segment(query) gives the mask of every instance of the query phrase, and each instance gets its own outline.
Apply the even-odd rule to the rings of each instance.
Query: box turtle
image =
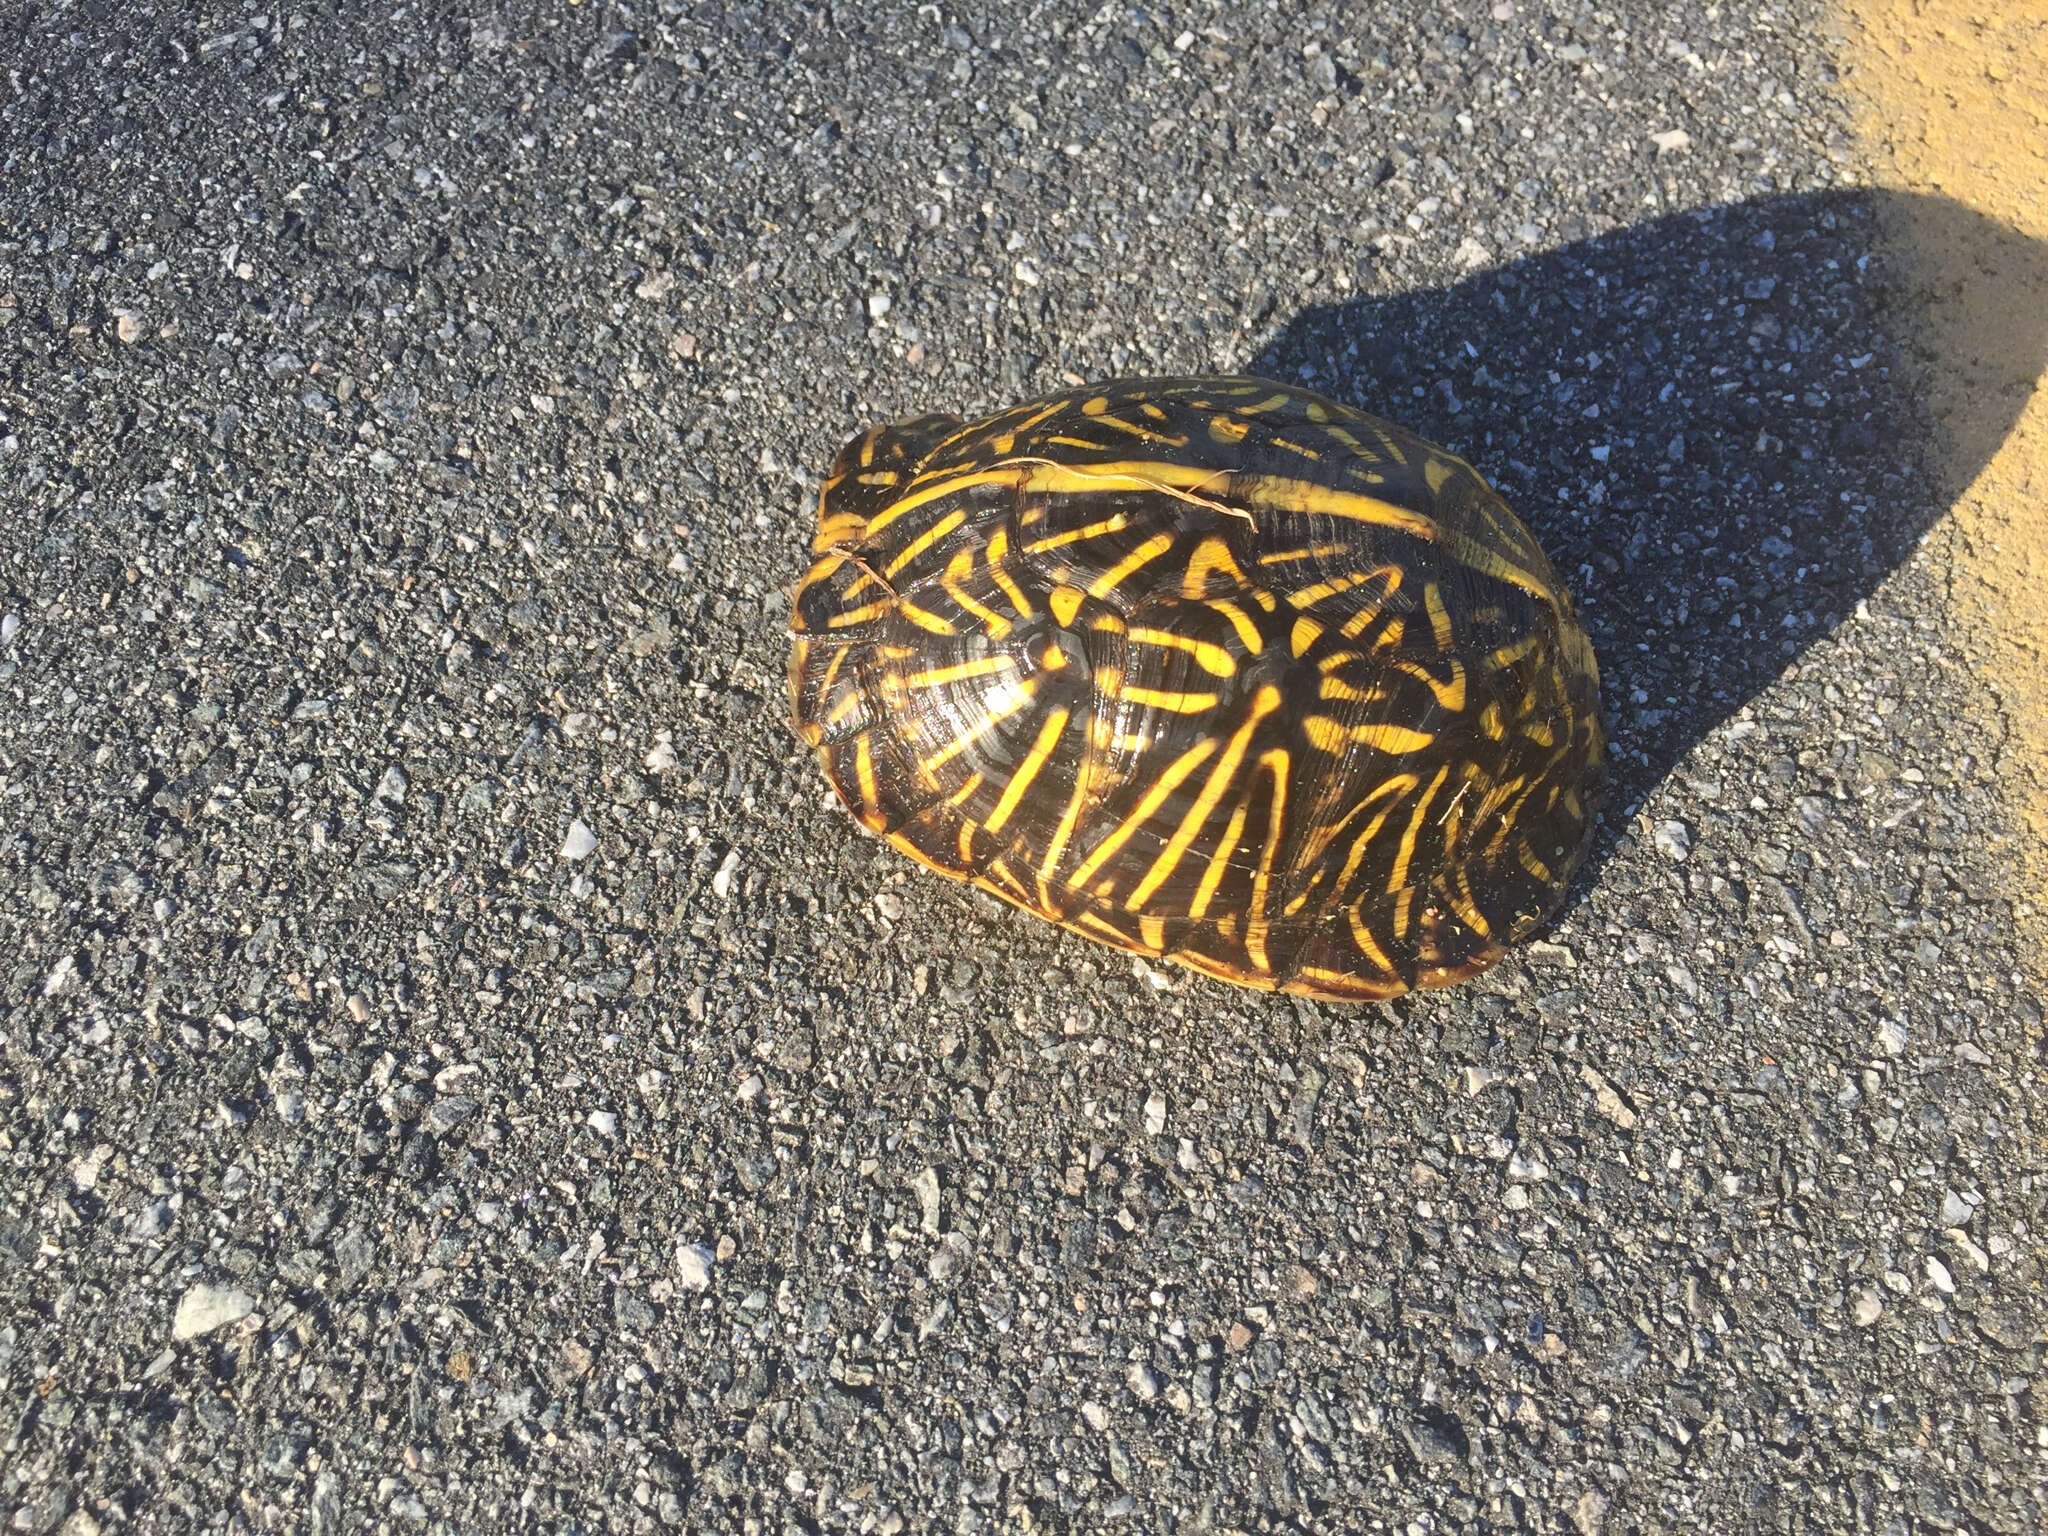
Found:
[[[1603,775],[1596,660],[1568,593],[1529,531],[1468,464],[1393,424],[1306,391],[1246,377],[1125,380],[1079,388],[971,423],[935,414],[868,431],[842,449],[825,483],[812,563],[792,603],[794,725],[857,820],[918,861],[1087,937],[1235,983],[1329,999],[1370,999],[1450,984],[1485,968],[1554,913],[1585,851]]]

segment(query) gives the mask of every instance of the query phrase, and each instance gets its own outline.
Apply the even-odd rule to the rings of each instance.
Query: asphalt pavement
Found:
[[[1886,233],[1925,220],[1992,254],[2016,238],[1947,202],[1866,190],[1817,5],[1541,6],[645,4],[149,6],[40,0],[0,11],[0,1500],[10,1531],[911,1531],[2034,1532],[2046,1529],[2041,997],[2025,968],[2001,722],[1947,607],[1947,495],[1973,468],[1922,410],[1914,323]],[[838,810],[785,724],[786,588],[804,566],[819,473],[849,434],[893,415],[994,408],[1086,378],[1216,370],[1264,371],[1391,415],[1466,454],[1522,511],[1581,597],[1603,666],[1617,778],[1594,860],[1549,935],[1464,988],[1354,1010],[1242,992],[1088,945],[907,865]],[[1976,437],[1993,447],[2011,402],[1986,395]]]

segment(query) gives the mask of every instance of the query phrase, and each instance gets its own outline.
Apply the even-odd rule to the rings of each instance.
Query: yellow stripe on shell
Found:
[[[1128,638],[1132,643],[1173,648],[1189,654],[1202,669],[1217,677],[1229,677],[1235,675],[1237,668],[1235,660],[1226,649],[1213,643],[1166,631],[1141,626],[1130,629]]]
[[[1205,599],[1205,605],[1230,622],[1240,642],[1249,654],[1256,655],[1263,650],[1264,640],[1257,626],[1241,607],[1228,599]]]
[[[1443,763],[1418,800],[1404,832],[1391,867],[1386,890],[1390,894],[1404,890],[1408,885],[1408,875],[1419,841],[1426,814],[1430,804],[1448,776],[1451,764]]]
[[[1390,665],[1391,669],[1419,679],[1427,685],[1440,706],[1451,713],[1460,713],[1465,709],[1467,700],[1466,673],[1463,663],[1456,659],[1450,659],[1451,679],[1447,682],[1441,681],[1422,664],[1397,658]]]
[[[1167,552],[1174,543],[1172,535],[1162,533],[1147,539],[1089,585],[1087,592],[1091,597],[1104,598],[1135,572]]]
[[[1088,857],[1066,880],[1068,887],[1083,888],[1104,865],[1118,853],[1137,830],[1151,820],[1161,806],[1190,774],[1217,749],[1214,739],[1205,739],[1198,742],[1163,770],[1158,781],[1130,814],[1095,847]]]
[[[877,784],[873,765],[869,733],[862,733],[856,742],[855,763],[856,782],[860,801],[860,821],[878,831],[884,819],[880,814]]]
[[[1248,792],[1239,800],[1198,885],[1189,908],[1189,917],[1198,922],[1204,917],[1228,868],[1230,857],[1234,854],[1248,816],[1249,796]]]
[[[1311,746],[1320,751],[1338,753],[1348,744],[1361,744],[1391,755],[1403,755],[1424,749],[1435,740],[1435,734],[1393,724],[1377,723],[1346,727],[1328,716],[1312,715],[1303,718],[1302,729]]]
[[[1395,969],[1392,959],[1377,942],[1364,922],[1360,910],[1360,903],[1355,902],[1344,909],[1353,941],[1362,954],[1383,973],[1393,975]]]
[[[986,554],[991,577],[1010,600],[1020,619],[1029,619],[1035,612],[1025,594],[1010,576],[1006,568],[1008,550],[1008,529],[997,529],[987,544]]]
[[[1006,719],[1019,712],[1028,705],[1036,691],[1037,678],[1029,678],[1017,685],[1012,697],[990,711],[977,723],[969,727],[936,752],[919,760],[919,769],[928,774],[945,765]]]
[[[1219,695],[1212,692],[1190,692],[1123,686],[1116,693],[1116,697],[1140,706],[1155,708],[1178,714],[1196,714],[1215,708],[1219,701]]]
[[[1034,744],[1014,773],[985,824],[987,831],[992,835],[1000,832],[1045,764],[1070,718],[1069,710],[1061,708],[1050,712],[1042,724]]]
[[[900,687],[914,689],[937,687],[1014,668],[1017,664],[1014,658],[1006,654],[998,654],[913,673],[900,678]]]
[[[1431,581],[1424,584],[1424,606],[1429,619],[1437,648],[1441,651],[1450,649],[1454,642],[1454,629],[1438,583]]]
[[[827,621],[827,629],[834,629],[846,627],[880,617],[888,612],[894,604],[892,599],[884,598],[852,609],[844,610],[829,617]]]
[[[967,517],[965,511],[956,509],[933,524],[896,554],[882,569],[885,577],[894,577],[933,545],[961,526]]]
[[[985,627],[990,639],[999,641],[1007,637],[1013,628],[1011,621],[978,601],[964,586],[965,578],[972,573],[972,553],[963,549],[950,561],[940,580],[941,587],[963,610],[974,615]]]
[[[1189,560],[1181,581],[1181,597],[1190,600],[1199,600],[1207,594],[1207,578],[1213,573],[1223,572],[1234,586],[1244,586],[1246,578],[1231,553],[1226,541],[1214,534],[1202,538]]]
[[[1245,720],[1234,732],[1210,772],[1201,791],[1154,862],[1125,900],[1126,909],[1137,911],[1173,873],[1229,787],[1261,721],[1280,707],[1281,693],[1270,685],[1260,688],[1251,703]]]
[[[1026,554],[1039,554],[1074,543],[1119,532],[1130,525],[1127,513],[1117,512],[1110,517],[1082,527],[1068,530],[1027,543],[1024,547]]]
[[[1284,748],[1274,748],[1260,755],[1259,766],[1271,774],[1272,787],[1266,838],[1254,876],[1244,941],[1247,957],[1255,971],[1270,972],[1271,967],[1266,948],[1266,940],[1270,925],[1265,915],[1265,906],[1278,846],[1284,830],[1287,785],[1291,758]]]
[[[914,625],[931,633],[947,637],[957,636],[959,630],[952,622],[924,608],[905,597],[898,596],[892,606]]]

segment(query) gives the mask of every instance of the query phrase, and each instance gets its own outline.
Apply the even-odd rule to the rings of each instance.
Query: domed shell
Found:
[[[790,678],[795,725],[853,815],[912,858],[1091,938],[1240,984],[1336,999],[1370,999],[1455,982],[1489,965],[1553,913],[1584,853],[1603,776],[1596,662],[1569,596],[1528,530],[1468,464],[1395,425],[1302,390],[1245,377],[1122,381],[1075,390],[973,423],[933,415],[868,432],[843,448],[825,485],[812,565],[793,604]]]

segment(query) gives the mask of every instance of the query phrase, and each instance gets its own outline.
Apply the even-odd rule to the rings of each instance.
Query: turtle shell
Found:
[[[813,561],[793,603],[790,680],[795,726],[854,817],[916,860],[1090,938],[1239,984],[1336,999],[1369,999],[1453,983],[1489,965],[1553,914],[1584,854],[1603,776],[1596,659],[1567,592],[1532,535],[1470,465],[1396,425],[1305,391],[1247,377],[1119,381],[1077,389],[972,423],[935,415],[869,431],[843,448],[824,487]]]

